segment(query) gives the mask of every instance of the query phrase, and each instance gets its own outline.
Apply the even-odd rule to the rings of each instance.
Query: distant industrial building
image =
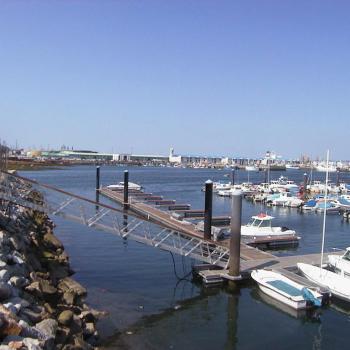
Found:
[[[175,155],[174,152],[174,148],[170,148],[170,152],[168,158],[170,163],[177,164],[191,164],[196,163],[201,164],[222,164],[223,157],[210,157],[202,156],[182,155]]]

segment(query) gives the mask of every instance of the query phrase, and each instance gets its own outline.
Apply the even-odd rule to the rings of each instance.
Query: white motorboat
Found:
[[[330,290],[331,294],[345,301],[350,302],[350,279],[344,277],[338,274],[328,270],[315,266],[308,264],[302,263],[298,263],[297,265],[302,274],[311,281],[322,287],[328,288]]]
[[[335,202],[341,209],[350,210],[350,201],[348,197],[349,196],[345,196],[343,195],[339,197]]]
[[[262,213],[256,216],[252,216],[251,221],[246,225],[242,225],[241,230],[241,235],[245,237],[270,236],[292,235],[296,235],[296,232],[285,227],[277,227],[272,226],[272,220],[275,218],[269,215]]]
[[[123,190],[124,188],[124,182],[120,182],[117,184],[112,184],[107,186],[109,189],[117,191],[118,190]],[[139,185],[135,183],[129,182],[128,183],[128,189],[131,190],[138,190],[138,191],[142,189],[142,186]]]
[[[272,205],[277,206],[291,207],[295,208],[300,207],[303,203],[304,202],[300,199],[294,196],[289,192],[281,192],[278,197],[275,198],[271,201]]]
[[[253,165],[251,166],[252,165],[247,165],[245,168],[246,171],[253,172],[251,171],[256,172],[260,171],[259,170],[259,168]]]
[[[300,169],[299,166],[297,166],[290,164],[286,164],[286,169],[289,170],[299,170]]]
[[[348,247],[343,255],[329,255],[328,258],[328,264],[334,271],[335,272],[344,277],[350,278],[350,247]]]
[[[299,283],[295,282],[279,273],[265,270],[252,270],[251,276],[258,284],[262,292],[283,303],[296,310],[309,308],[313,306],[321,306],[323,297],[320,293]]]
[[[213,189],[215,192],[229,190],[231,189],[231,182],[226,183],[222,182],[214,182],[213,185]]]
[[[328,165],[328,168],[326,165],[322,164],[321,164],[316,167],[316,168],[317,171],[322,172],[327,172],[328,170],[328,173],[332,172],[336,172],[337,170],[336,166],[332,165]]]
[[[325,209],[327,214],[331,213],[335,213],[338,214],[341,208],[339,204],[338,205],[336,201],[329,201],[325,202],[324,200],[319,200],[316,206],[316,211],[322,213]]]
[[[301,263],[297,264],[299,270],[303,273],[306,278],[320,286],[328,288],[332,294],[341,299],[350,302],[350,279],[346,278],[342,275],[333,272],[322,268],[323,264],[324,247],[325,243],[326,223],[326,211],[324,211],[323,221],[322,240],[321,252],[320,267],[314,266],[309,264]],[[326,183],[328,183],[329,163],[329,151],[327,151],[326,176]],[[328,192],[326,187],[325,195],[324,200],[327,205],[327,200]]]
[[[219,190],[218,192],[217,190],[217,195],[221,197],[230,197],[232,195],[232,191],[230,190]]]

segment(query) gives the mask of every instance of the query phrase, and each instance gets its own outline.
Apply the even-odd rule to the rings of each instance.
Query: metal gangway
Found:
[[[89,199],[18,175],[0,171],[0,199],[4,204],[21,206],[52,215],[58,216],[68,220],[74,221],[89,227],[115,234],[125,239],[127,238],[150,246],[184,256],[190,257],[200,261],[227,269],[229,265],[229,249],[212,240],[205,240],[187,233],[176,231],[159,223],[154,223],[151,218],[146,218],[131,211],[109,205],[101,202],[97,202]],[[31,196],[37,190],[44,200],[35,201]]]

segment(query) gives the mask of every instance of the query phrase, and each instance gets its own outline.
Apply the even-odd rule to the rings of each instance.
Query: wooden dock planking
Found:
[[[310,254],[295,256],[288,256],[278,257],[269,253],[248,245],[243,242],[241,243],[240,254],[241,259],[240,266],[242,279],[250,278],[251,271],[255,269],[267,269],[277,271],[298,282],[307,285],[311,285],[311,282],[291,271],[296,271],[298,261],[299,262],[315,265],[320,265],[320,254]],[[171,215],[171,213],[142,202],[130,203],[130,210],[152,221],[161,225],[177,231],[182,232],[191,237],[203,239],[203,232],[197,231],[193,223],[183,223],[179,220],[174,219]],[[224,280],[230,280],[233,278],[229,275],[229,271],[225,269],[212,269],[212,265],[208,265],[208,269],[202,268],[199,273],[205,283],[219,283]],[[110,199],[122,205],[123,203],[123,193],[117,193],[107,189],[103,188],[100,193]],[[213,243],[229,248],[230,244],[230,238]],[[329,254],[342,254],[345,252],[324,253],[324,261],[327,261]],[[198,212],[196,209],[191,212]],[[186,210],[181,211],[186,213]]]

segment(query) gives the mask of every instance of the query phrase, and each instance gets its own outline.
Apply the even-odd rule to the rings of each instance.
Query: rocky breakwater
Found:
[[[61,242],[53,234],[54,224],[45,214],[8,203],[0,203],[0,339],[1,343],[0,350],[7,349],[95,349],[98,343],[98,334],[95,327],[97,320],[103,314],[88,307],[84,302],[87,291],[84,287],[70,277],[73,273],[70,267],[68,257]],[[31,200],[38,202],[42,200],[40,193],[33,191],[23,190],[21,184],[17,184],[16,189],[23,196],[30,196]]]

